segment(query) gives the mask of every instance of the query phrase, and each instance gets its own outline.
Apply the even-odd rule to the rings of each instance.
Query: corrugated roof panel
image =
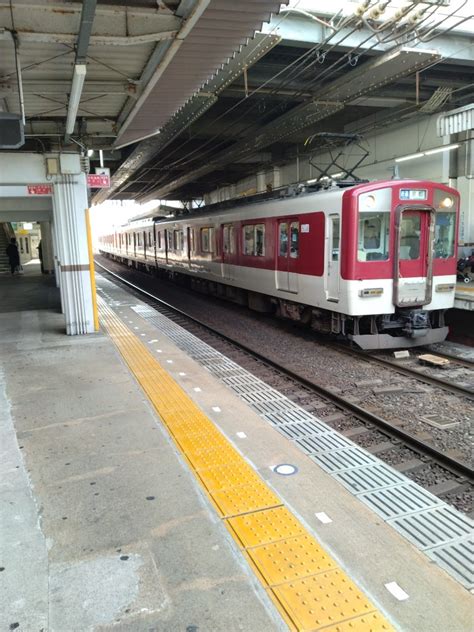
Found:
[[[183,42],[157,83],[151,91],[117,140],[117,144],[121,145],[132,142],[162,127],[167,121],[217,70],[250,37],[261,27],[262,23],[270,18],[271,13],[278,12],[281,2],[277,0],[242,0],[238,3],[233,0],[212,0],[193,29]],[[166,98],[175,95],[172,99]]]
[[[437,130],[438,136],[444,136],[474,129],[474,104],[470,104],[460,108],[440,115],[437,122]]]

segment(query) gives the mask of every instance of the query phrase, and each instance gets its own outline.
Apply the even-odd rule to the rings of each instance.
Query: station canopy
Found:
[[[154,199],[194,200],[219,186],[231,184],[272,165],[292,161],[309,142],[326,134],[359,134],[415,117],[465,106],[473,101],[474,68],[473,21],[466,0],[397,0],[353,2],[349,0],[292,0],[283,4],[274,0],[143,0],[126,4],[110,0],[94,1],[0,0],[0,112],[20,113],[24,105],[26,150],[44,151],[76,145],[90,154],[92,166],[98,165],[99,152],[112,173],[111,188],[96,192],[95,204],[109,199],[147,201]]]

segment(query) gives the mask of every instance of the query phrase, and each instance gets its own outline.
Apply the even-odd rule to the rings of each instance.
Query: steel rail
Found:
[[[468,464],[457,460],[418,439],[414,435],[394,426],[386,420],[370,412],[347,400],[336,393],[300,375],[238,341],[220,332],[209,325],[138,286],[110,270],[100,262],[96,261],[96,265],[128,287],[145,296],[174,313],[179,315],[241,350],[284,375],[335,404],[340,408],[356,416],[359,420],[367,422],[380,428],[390,435],[398,439],[402,439],[406,444],[418,451],[430,456],[436,462],[458,476],[465,477],[470,481],[474,480],[474,472]]]
[[[365,351],[346,347],[337,343],[336,348],[349,355],[362,359],[366,361],[380,364],[385,366],[389,366],[392,370],[398,373],[414,379],[418,381],[432,385],[453,393],[460,395],[469,399],[474,400],[474,391],[466,387],[462,386],[441,378],[432,376],[416,369],[402,366],[391,360],[373,355]],[[459,364],[463,364],[461,361]]]

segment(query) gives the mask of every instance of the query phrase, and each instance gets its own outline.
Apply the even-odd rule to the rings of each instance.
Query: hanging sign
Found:
[[[89,188],[110,188],[110,175],[91,174],[87,174],[87,183]]]
[[[28,195],[52,195],[53,191],[52,185],[48,184],[36,184],[34,185],[27,185]]]

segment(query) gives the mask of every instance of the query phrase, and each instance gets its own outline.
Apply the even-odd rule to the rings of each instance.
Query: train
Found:
[[[456,284],[457,240],[460,198],[457,190],[440,183],[422,180],[388,180],[347,184],[341,183],[313,190],[309,186],[290,193],[281,191],[269,198],[237,199],[163,217],[155,217],[129,223],[100,238],[99,250],[103,255],[143,270],[170,277],[197,290],[218,296],[262,312],[271,312],[309,326],[317,331],[345,339],[366,350],[411,347],[439,342],[446,338],[445,312],[453,306]]]

